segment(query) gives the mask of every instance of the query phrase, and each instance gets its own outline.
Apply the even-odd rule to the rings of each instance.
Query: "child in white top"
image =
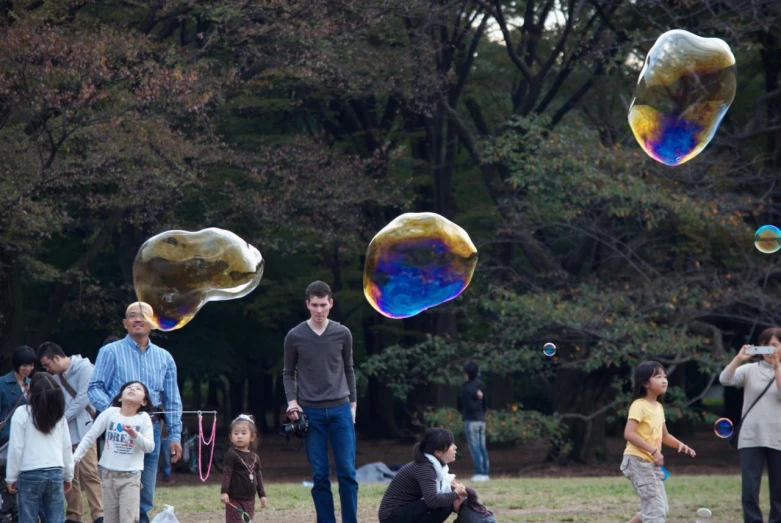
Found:
[[[74,472],[68,423],[64,416],[65,402],[63,392],[50,373],[38,372],[33,376],[28,394],[29,404],[18,408],[12,417],[6,471],[6,480],[9,492],[17,494],[20,523],[37,523],[40,506],[49,522],[63,521],[64,514],[64,493],[70,490]]]
[[[149,394],[147,387],[143,383],[135,381],[124,384],[112,402],[112,406],[98,416],[89,432],[83,437],[73,456],[77,463],[101,434],[105,432],[106,438],[105,446],[99,464],[103,468],[102,485],[104,517],[104,523],[123,523],[140,520],[140,508],[141,471],[144,467],[144,454],[154,451],[154,442],[153,425],[150,417]]]

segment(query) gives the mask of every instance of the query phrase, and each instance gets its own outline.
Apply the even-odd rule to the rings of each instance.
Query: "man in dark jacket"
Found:
[[[462,386],[461,399],[462,413],[465,424],[465,431],[469,448],[472,455],[475,467],[475,473],[471,481],[487,481],[489,477],[489,460],[486,445],[486,425],[485,421],[486,399],[485,395],[486,387],[482,380],[478,379],[478,366],[474,361],[470,360],[465,363],[463,370],[467,381]]]

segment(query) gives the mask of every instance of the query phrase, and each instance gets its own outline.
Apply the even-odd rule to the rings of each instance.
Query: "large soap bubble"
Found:
[[[466,232],[458,225],[434,213],[407,213],[396,218],[380,231],[372,240],[367,250],[363,280],[364,294],[371,305],[380,313],[391,318],[407,318],[456,297],[469,285],[477,263],[477,250]]]
[[[216,228],[210,228],[195,232],[176,230],[163,232],[147,240],[139,250],[133,265],[133,279],[138,300],[151,304],[155,316],[150,320],[159,330],[168,331],[180,328],[187,324],[207,302],[229,300],[246,296],[258,286],[264,270],[264,261],[258,250],[232,232]]]
[[[661,163],[672,166],[679,165],[698,155],[711,140],[734,98],[736,90],[736,74],[735,59],[728,45],[718,38],[703,38],[682,30],[672,30],[661,35],[649,52],[639,78],[634,99],[631,104],[628,115],[630,126],[637,140],[646,153]]]

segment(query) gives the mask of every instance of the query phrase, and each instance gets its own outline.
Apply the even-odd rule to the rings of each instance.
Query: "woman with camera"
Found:
[[[759,346],[774,347],[774,351],[763,355],[759,361],[745,365],[756,351],[753,345],[744,345],[720,375],[721,385],[745,388],[738,444],[742,479],[742,504],[745,523],[763,523],[762,514],[759,504],[760,483],[764,466],[767,461],[770,490],[770,523],[781,523],[781,364],[781,327],[765,329],[758,337]]]
[[[456,448],[453,435],[449,430],[437,428],[429,428],[425,432],[421,442],[416,445],[414,451],[414,461],[403,466],[392,480],[382,500],[378,514],[380,523],[443,523],[452,512],[456,512],[467,495],[465,486],[455,482],[454,476],[449,473],[448,464],[454,461]]]

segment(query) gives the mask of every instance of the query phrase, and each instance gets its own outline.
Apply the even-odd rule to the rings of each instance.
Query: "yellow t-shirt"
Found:
[[[663,428],[665,423],[664,412],[662,405],[658,401],[655,405],[643,398],[633,401],[630,407],[628,415],[628,419],[635,420],[639,423],[636,432],[643,441],[656,448],[661,452],[663,433]],[[623,455],[633,455],[647,461],[652,462],[654,458],[647,452],[637,447],[628,441]]]

